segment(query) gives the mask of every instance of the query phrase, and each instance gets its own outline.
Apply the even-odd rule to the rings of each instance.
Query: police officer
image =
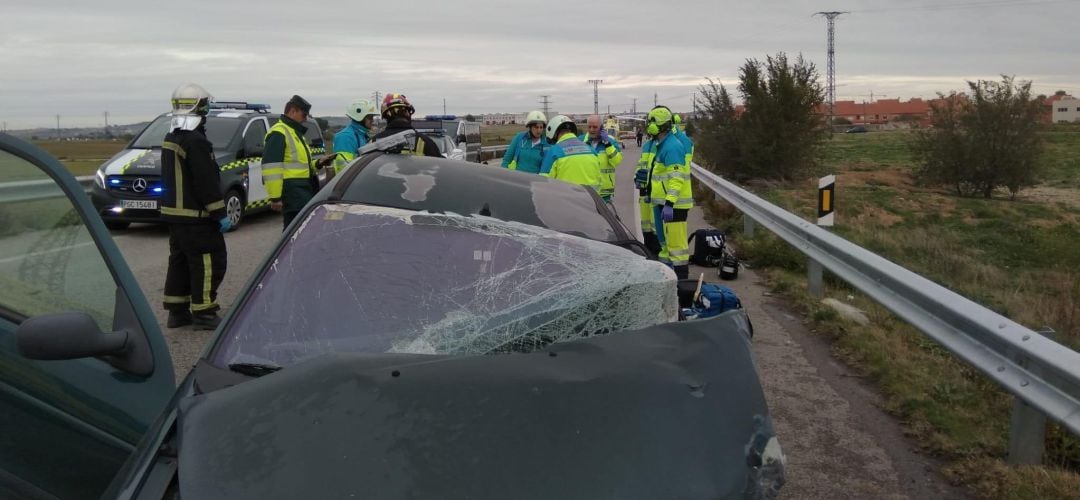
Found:
[[[169,255],[164,294],[164,308],[168,311],[167,328],[174,328],[194,324],[196,329],[215,329],[220,322],[216,300],[218,288],[226,272],[227,252],[223,234],[232,227],[232,221],[227,217],[220,182],[220,168],[214,157],[211,143],[207,139],[204,127],[212,96],[199,85],[188,83],[177,88],[171,97],[172,113],[171,130],[164,138],[161,155],[163,190],[160,211],[169,228]]]
[[[689,251],[687,236],[687,220],[689,212],[693,205],[687,154],[683,142],[673,133],[674,119],[670,110],[663,106],[657,106],[648,113],[646,133],[650,136],[647,176],[648,190],[647,200],[653,205],[652,219],[661,245],[660,259],[670,264],[680,280],[688,277]]]
[[[580,140],[577,136],[578,132],[575,124],[567,116],[557,115],[548,122],[545,129],[545,135],[552,147],[548,149],[542,164],[540,174],[552,178],[589,187],[596,191],[600,190],[600,162],[592,148]]]
[[[443,158],[437,144],[423,133],[416,132],[412,125],[411,117],[416,110],[409,102],[405,95],[397,93],[387,93],[380,107],[381,115],[387,122],[386,129],[375,136],[375,140],[386,138],[410,130],[415,134],[410,145],[399,151],[400,154],[429,156]]]
[[[335,155],[331,154],[318,159],[312,159],[310,146],[305,136],[307,129],[304,123],[310,115],[311,104],[298,95],[294,95],[285,105],[284,112],[266,134],[263,161],[263,180],[270,199],[272,210],[283,212],[283,225],[286,229],[294,218],[320,188],[316,168],[331,164]]]
[[[615,191],[615,179],[616,167],[622,162],[622,152],[617,140],[612,140],[609,136],[607,131],[601,128],[599,115],[590,115],[587,120],[587,133],[579,138],[592,148],[597,155],[600,165],[600,188],[598,192],[605,201],[610,203]]]
[[[535,110],[528,113],[526,117],[526,130],[517,133],[511,140],[503,157],[501,167],[531,173],[539,173],[542,165],[544,155],[549,146],[544,137],[547,120],[546,115],[541,111]]]
[[[356,156],[358,149],[368,143],[374,135],[373,129],[375,116],[379,113],[374,102],[367,99],[357,99],[347,107],[345,113],[350,119],[350,123],[335,134],[333,144],[335,156],[334,163],[335,173],[340,173]]]

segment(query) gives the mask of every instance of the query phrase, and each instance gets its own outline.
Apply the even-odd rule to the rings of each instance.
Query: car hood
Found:
[[[161,175],[161,149],[155,148],[153,149],[125,149],[106,162],[103,167],[105,175]]]
[[[553,345],[541,353],[458,356],[405,354],[331,354],[234,386],[180,401],[179,472],[181,495],[193,498],[584,498],[755,498],[772,495],[784,483],[783,458],[776,440],[750,349],[747,318],[740,309],[708,320],[675,323]]]

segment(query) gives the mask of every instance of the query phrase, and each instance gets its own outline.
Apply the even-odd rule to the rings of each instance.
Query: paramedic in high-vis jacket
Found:
[[[672,266],[679,279],[688,278],[689,253],[687,230],[688,213],[693,206],[688,158],[683,141],[673,132],[673,115],[667,107],[659,106],[648,112],[646,133],[651,137],[643,147],[643,164],[639,164],[639,169],[636,181],[640,182],[644,176],[646,194],[643,199],[652,206],[652,222],[661,246],[660,259]]]
[[[603,199],[610,203],[615,192],[615,184],[616,168],[622,161],[622,152],[617,139],[609,137],[607,131],[601,128],[600,115],[590,115],[587,120],[587,132],[579,138],[592,148],[596,153],[600,163],[600,188],[598,192]]]
[[[552,178],[588,187],[599,192],[600,184],[600,162],[592,148],[578,138],[576,125],[567,116],[559,115],[552,118],[546,127],[545,134],[549,142],[553,144],[545,154],[540,174]]]

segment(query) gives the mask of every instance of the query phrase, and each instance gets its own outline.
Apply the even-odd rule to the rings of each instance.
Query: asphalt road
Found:
[[[755,324],[754,353],[779,438],[788,460],[788,481],[781,496],[787,498],[962,498],[965,493],[946,484],[938,472],[940,464],[915,452],[894,419],[882,411],[876,393],[846,368],[832,361],[827,344],[806,330],[801,319],[771,295],[761,279],[751,269],[742,269],[737,280],[725,282],[737,292]],[[279,214],[263,214],[247,219],[242,227],[226,236],[229,253],[229,268],[219,294],[219,302],[227,309],[278,238],[282,227]],[[137,225],[113,234],[163,326],[166,317],[161,302],[167,252],[167,232],[161,226]],[[629,141],[622,165],[618,169],[615,208],[627,226],[639,230],[632,178],[641,151]],[[188,327],[170,330],[163,327],[172,353],[178,380],[190,369],[213,333],[195,331]],[[690,231],[707,225],[697,208],[690,215]],[[693,268],[692,277],[704,272],[707,280],[719,281],[715,268]]]

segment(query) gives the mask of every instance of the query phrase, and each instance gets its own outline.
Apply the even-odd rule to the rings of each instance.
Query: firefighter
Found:
[[[526,117],[526,130],[517,133],[510,142],[502,160],[502,167],[512,170],[517,170],[530,173],[540,173],[544,155],[549,146],[548,142],[544,138],[547,121],[546,115],[541,111],[535,110],[528,113]]]
[[[592,188],[595,192],[600,190],[600,162],[594,150],[578,138],[576,125],[567,117],[563,115],[557,115],[548,122],[545,129],[546,137],[551,146],[545,154],[540,172],[541,175]]]
[[[346,116],[350,118],[350,123],[335,134],[333,143],[335,156],[334,163],[335,174],[339,173],[356,157],[358,149],[368,143],[374,135],[373,129],[375,116],[379,114],[374,102],[367,99],[357,99],[348,106],[345,111]]]
[[[263,161],[263,180],[270,199],[272,210],[283,212],[283,228],[287,228],[292,221],[319,189],[317,168],[328,165],[333,161],[335,155],[331,154],[318,159],[312,159],[310,146],[305,135],[307,128],[303,125],[310,115],[311,104],[299,95],[294,95],[285,105],[284,112],[266,134]]]
[[[405,95],[397,93],[387,93],[380,107],[381,115],[387,122],[386,129],[375,136],[376,140],[392,136],[411,129],[415,136],[410,145],[402,149],[399,153],[409,155],[419,155],[443,158],[437,144],[423,133],[416,132],[412,125],[411,117],[416,110],[409,102]]]
[[[169,229],[169,258],[164,290],[164,308],[168,311],[167,328],[175,328],[193,324],[196,329],[215,329],[220,322],[216,300],[218,288],[226,272],[227,252],[223,234],[232,228],[232,222],[227,216],[220,183],[220,168],[216,161],[204,127],[212,96],[199,85],[190,83],[179,86],[173,93],[171,99],[172,113],[171,130],[164,138],[161,155],[163,191],[160,212]]]
[[[687,220],[689,212],[693,205],[693,199],[690,190],[690,172],[687,163],[687,154],[683,143],[673,131],[674,119],[670,109],[658,105],[650,111],[647,117],[647,133],[650,137],[651,151],[648,160],[648,200],[653,206],[653,220],[658,238],[661,244],[660,258],[671,265],[679,279],[688,278],[689,252],[687,236]]]
[[[608,134],[607,130],[602,129],[600,125],[600,117],[596,115],[589,115],[587,122],[587,133],[581,136],[581,140],[591,147],[597,155],[600,165],[600,188],[598,192],[605,201],[610,203],[615,191],[615,178],[616,168],[622,161],[622,152],[617,140],[612,139]]]

